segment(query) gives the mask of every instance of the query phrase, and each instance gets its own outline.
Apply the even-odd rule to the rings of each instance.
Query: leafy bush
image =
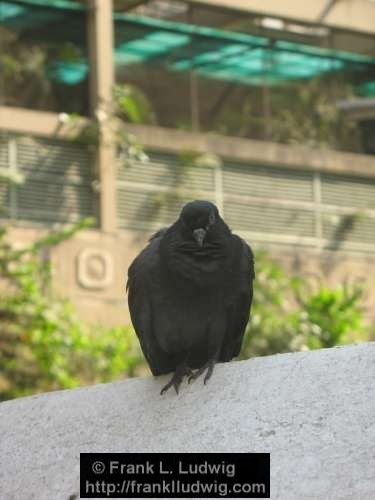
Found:
[[[114,86],[114,94],[113,98],[115,107],[116,114],[121,118],[130,123],[155,125],[157,120],[151,104],[145,93],[137,86],[130,84],[123,84]]]
[[[240,358],[245,359],[252,356],[267,355],[276,353],[323,348],[337,345],[351,343],[368,340],[369,328],[366,322],[362,304],[364,296],[364,289],[358,284],[344,284],[331,288],[326,283],[318,282],[315,286],[303,277],[290,276],[281,266],[264,252],[258,252],[255,259],[256,265],[256,277],[251,321],[247,329]]]
[[[246,359],[253,356],[272,354],[278,352],[286,352],[290,350],[290,343],[294,334],[289,323],[286,321],[291,305],[291,280],[281,266],[274,261],[264,252],[257,251],[255,255],[256,279],[254,283],[254,295],[250,321],[245,336],[241,353],[241,358]]]
[[[307,294],[306,299],[301,296],[301,291],[297,290],[298,299],[300,310],[292,315],[292,321],[295,325],[296,336],[294,340],[302,340],[301,346],[309,349],[328,348],[333,346],[367,340],[368,336],[368,328],[365,324],[363,310],[361,305],[364,291],[360,285],[345,283],[334,288],[321,284],[318,289]]]
[[[71,228],[44,237],[22,250],[15,250],[6,242],[6,232],[3,228],[0,235],[0,275],[1,279],[0,312],[0,400],[16,397],[39,392],[111,380],[117,377],[132,376],[142,363],[142,358],[132,329],[128,327],[103,328],[91,326],[80,320],[73,305],[67,300],[57,296],[51,287],[51,270],[47,253],[51,247],[70,237],[76,232],[87,225],[90,221],[84,221]]]

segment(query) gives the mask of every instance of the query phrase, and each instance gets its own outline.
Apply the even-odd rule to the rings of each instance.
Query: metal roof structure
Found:
[[[316,0],[309,2],[302,2],[299,0],[256,0],[187,0],[192,4],[209,6],[235,10],[242,12],[250,13],[286,19],[311,24],[319,24],[329,27],[368,33],[375,33],[375,0]]]
[[[171,71],[181,72],[194,70],[199,75],[215,79],[235,81],[252,85],[277,84],[289,80],[308,79],[325,73],[343,71],[367,72],[375,70],[375,57],[346,51],[329,49],[283,40],[275,40],[267,37],[235,32],[178,22],[120,13],[114,13],[115,31],[115,64],[119,66],[143,63],[160,65]],[[2,2],[0,8],[0,24],[21,31],[23,39],[53,43],[70,41],[84,48],[86,43],[86,34],[82,27],[86,12],[85,5],[67,0],[13,0]],[[83,56],[78,60],[67,60],[57,59],[49,64],[46,74],[51,78],[70,84],[75,84],[85,78],[88,71],[88,62]]]
[[[265,37],[221,30],[187,24],[122,14],[116,14],[116,40],[124,37],[124,41],[116,46],[116,63],[127,64],[144,61],[163,64],[172,71],[186,71],[193,70],[203,76],[252,84],[277,83],[287,80],[309,78],[328,72],[345,70],[364,71],[375,67],[375,58],[361,54],[320,48],[299,43],[282,40],[275,41]]]

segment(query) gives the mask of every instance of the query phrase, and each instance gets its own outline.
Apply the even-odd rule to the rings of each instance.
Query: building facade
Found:
[[[373,156],[235,137],[221,136],[216,133],[186,131],[152,125],[126,125],[126,134],[121,140],[134,136],[147,155],[147,161],[140,155],[120,155],[110,109],[114,79],[112,54],[113,30],[111,1],[93,0],[88,3],[91,117],[75,118],[65,113],[30,110],[8,105],[0,106],[0,170],[24,178],[21,184],[0,182],[1,219],[10,226],[10,236],[19,246],[58,225],[71,223],[86,217],[95,217],[97,224],[54,249],[51,256],[54,267],[54,282],[57,289],[72,299],[84,317],[92,321],[114,324],[128,323],[125,289],[127,267],[154,231],[173,222],[185,202],[192,199],[208,199],[214,202],[233,231],[245,238],[254,248],[266,248],[292,272],[302,272],[314,278],[323,278],[332,283],[359,280],[367,284],[367,313],[374,321],[375,283],[371,276],[375,261],[375,161]],[[95,141],[88,141],[85,133],[95,120]],[[194,74],[191,82],[194,91]]]

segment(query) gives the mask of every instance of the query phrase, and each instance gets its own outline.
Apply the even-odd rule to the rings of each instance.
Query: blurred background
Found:
[[[36,393],[148,373],[128,316],[125,289],[127,267],[155,230],[174,222],[183,204],[194,198],[214,201],[229,226],[251,244],[256,256],[256,283],[252,316],[240,358],[327,347],[372,339],[375,331],[375,282],[372,276],[375,257],[375,0],[315,0],[306,5],[296,0],[28,0],[10,0],[0,2],[0,400]]]

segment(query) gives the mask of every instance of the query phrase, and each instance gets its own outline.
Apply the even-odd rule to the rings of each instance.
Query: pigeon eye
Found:
[[[215,215],[212,213],[210,213],[209,216],[209,224],[214,224],[215,222]]]

